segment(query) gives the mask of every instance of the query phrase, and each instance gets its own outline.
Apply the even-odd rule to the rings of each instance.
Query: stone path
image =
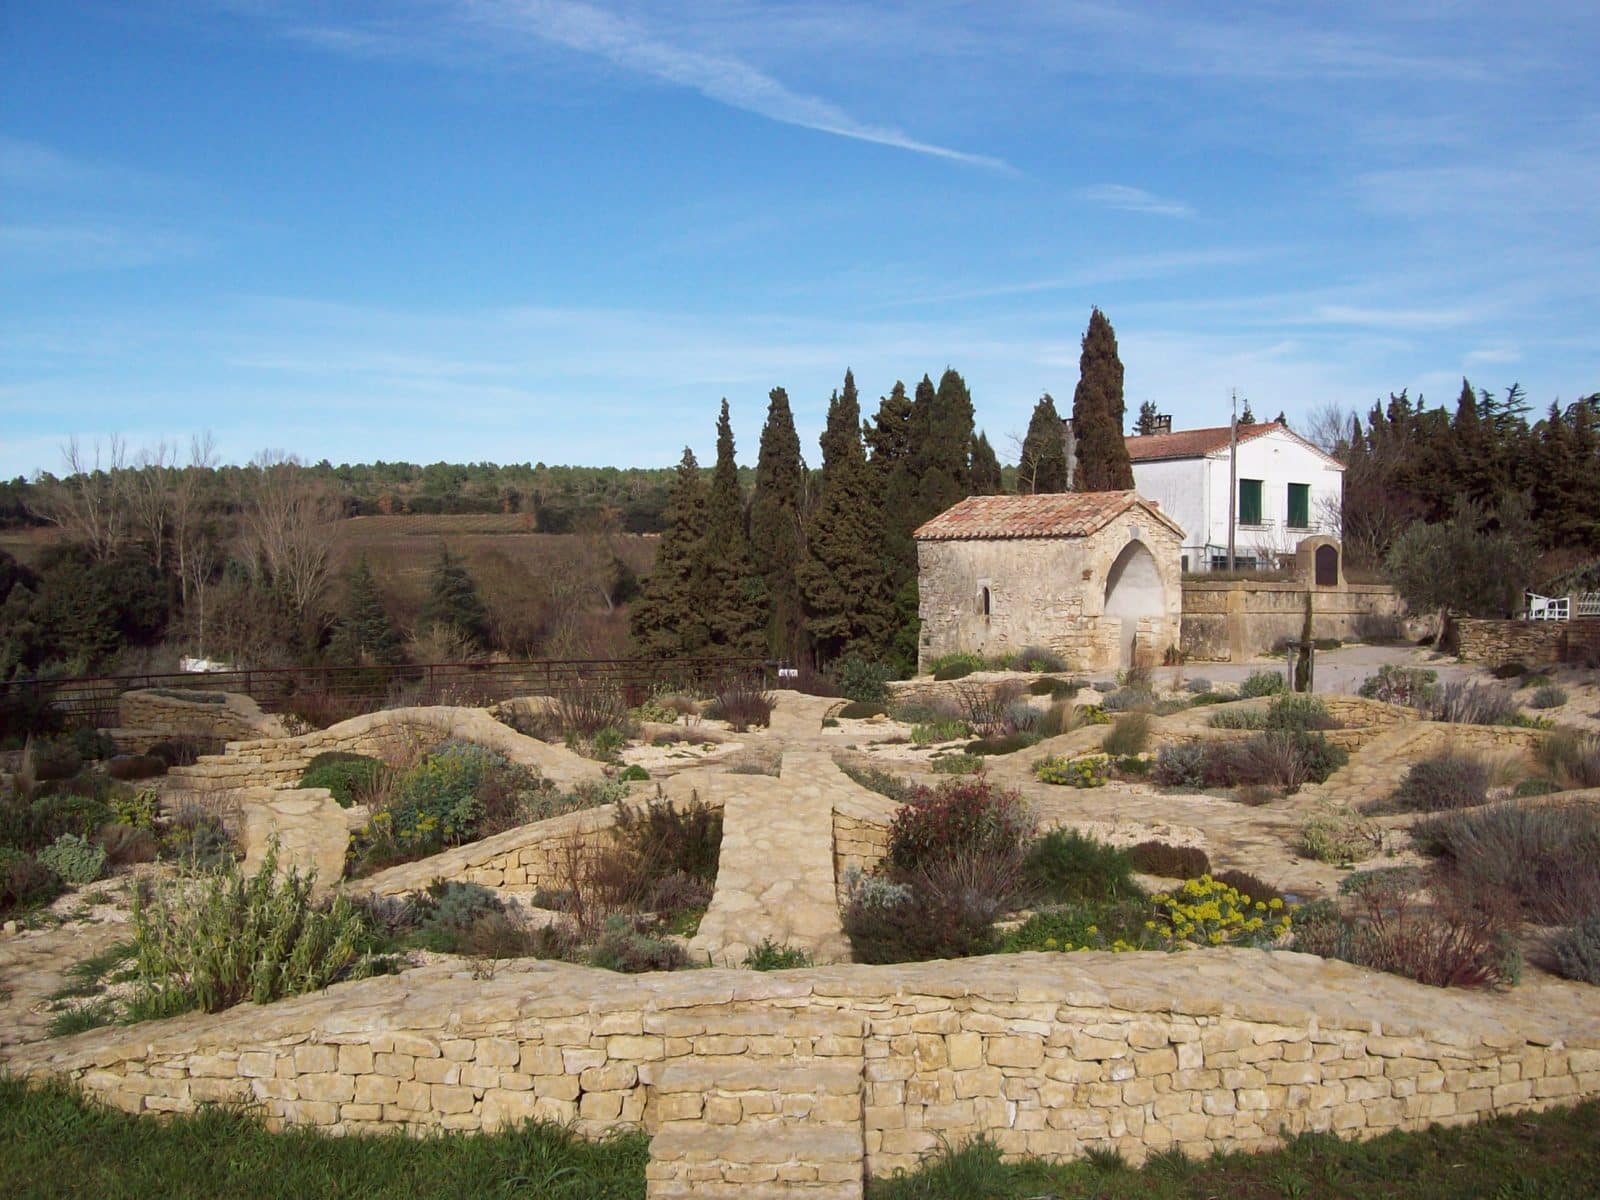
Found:
[[[781,777],[739,776],[737,790],[729,790],[723,812],[723,837],[714,899],[688,949],[692,959],[723,965],[740,966],[748,952],[765,941],[807,952],[817,964],[848,960],[848,950],[836,898],[834,875],[833,808],[849,783],[825,753],[814,751],[792,751],[784,756]]]
[[[0,1070],[20,1047],[46,1039],[53,1012],[44,1007],[46,1000],[63,986],[68,968],[95,955],[128,936],[127,911],[114,912],[104,908],[105,919],[96,923],[75,922],[54,928],[31,930],[0,936]],[[76,903],[75,898],[67,897],[66,903]]]

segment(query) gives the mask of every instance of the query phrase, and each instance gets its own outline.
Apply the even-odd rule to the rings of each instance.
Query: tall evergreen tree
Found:
[[[913,414],[913,464],[917,477],[917,516],[919,524],[970,495],[970,454],[974,431],[974,411],[970,393],[963,378],[954,369],[946,369],[931,395],[919,386],[918,401]]]
[[[753,496],[750,509],[750,546],[755,569],[764,584],[768,611],[766,642],[770,655],[794,662],[804,656],[804,613],[795,571],[804,554],[803,524],[805,505],[806,470],[785,389],[773,388],[769,394],[769,408],[760,443]]]
[[[1135,428],[1136,433],[1141,436],[1147,436],[1155,433],[1158,410],[1153,401],[1146,400],[1141,403],[1136,421]]]
[[[1063,424],[1050,395],[1046,392],[1036,404],[1022,445],[1018,468],[1018,489],[1020,494],[1065,492],[1068,488],[1068,470]]]
[[[890,660],[909,670],[916,664],[918,627],[917,553],[912,534],[922,519],[919,515],[915,449],[933,403],[934,387],[926,375],[909,399],[903,382],[896,382],[889,395],[882,398],[873,422],[863,433],[871,452],[870,464],[881,501],[883,528],[883,559],[888,591],[893,606],[892,637],[885,650]]]
[[[391,665],[403,661],[402,638],[384,605],[381,593],[366,556],[363,552],[350,574],[344,610],[336,623],[331,651],[337,660],[354,665],[368,663]]]
[[[859,401],[852,373],[846,372],[843,393],[835,392],[830,402],[826,428],[821,438],[822,477],[819,501],[807,522],[807,554],[799,573],[808,629],[818,660],[826,663],[848,653],[880,658],[893,637],[890,579],[883,560],[884,528],[877,473],[867,462],[861,440]]]
[[[1074,395],[1073,418],[1077,441],[1075,484],[1078,491],[1128,490],[1135,485],[1123,432],[1124,419],[1123,370],[1112,325],[1097,306],[1093,310],[1082,344],[1079,381]]]
[[[461,560],[451,555],[447,546],[441,545],[440,554],[430,575],[428,591],[418,621],[423,628],[440,631],[456,638],[472,649],[481,651],[487,647],[489,636],[489,617],[474,580]]]
[[[972,444],[969,488],[972,495],[995,495],[1004,493],[1002,473],[998,459],[992,446],[983,431],[979,431]]]
[[[728,402],[723,399],[717,426],[717,458],[707,499],[706,533],[696,553],[696,586],[709,635],[709,653],[747,658],[761,655],[764,649],[765,609],[762,583],[755,575],[745,528],[745,509],[738,479]]]
[[[1247,398],[1243,405],[1243,409],[1239,416],[1238,421],[1241,426],[1252,426],[1257,422],[1250,403]]]
[[[694,452],[686,447],[676,471],[664,513],[665,529],[660,538],[654,565],[630,611],[630,626],[637,655],[647,658],[667,658],[700,655],[710,643],[710,632],[698,602],[698,557],[707,529],[707,498]]]

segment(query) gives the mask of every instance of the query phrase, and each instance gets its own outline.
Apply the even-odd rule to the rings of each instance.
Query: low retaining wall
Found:
[[[196,688],[196,693],[222,697],[222,703],[209,703],[180,698],[183,692],[168,693],[146,690],[123,692],[118,699],[118,721],[125,729],[139,731],[140,752],[153,741],[167,738],[192,737],[224,741],[268,737],[282,738],[289,734],[278,716],[263,713],[254,699],[244,694],[205,691]]]
[[[492,1130],[529,1117],[571,1122],[585,1135],[640,1126],[654,1134],[651,1195],[736,1195],[735,1187],[776,1180],[781,1162],[812,1169],[815,1195],[859,1197],[861,1176],[908,1168],[942,1144],[988,1135],[1007,1153],[1073,1158],[1095,1147],[1115,1148],[1137,1161],[1153,1150],[1257,1149],[1304,1129],[1361,1136],[1534,1108],[1600,1093],[1600,1019],[1571,996],[1547,1012],[1534,997],[1440,990],[1302,954],[1224,949],[1173,954],[1034,954],[880,967],[832,967],[764,974],[719,969],[628,977],[555,963],[516,964],[489,981],[435,967],[350,984],[268,1006],[97,1030],[24,1048],[8,1064],[19,1075],[60,1074],[128,1112],[189,1111],[206,1102],[257,1103],[272,1124],[306,1124],[347,1133],[410,1129]]]
[[[168,774],[176,787],[210,791],[255,787],[285,787],[297,782],[312,758],[323,752],[339,751],[394,758],[452,739],[468,742],[502,754],[507,759],[538,771],[543,777],[563,786],[603,779],[601,765],[567,750],[515,732],[478,708],[433,706],[385,710],[352,718],[326,729],[294,737],[253,738],[229,742],[224,756],[207,756],[192,766],[176,768]]]
[[[1538,622],[1511,620],[1459,619],[1452,622],[1458,655],[1462,662],[1493,666],[1516,661],[1532,667],[1568,662],[1600,664],[1600,618],[1580,618],[1566,622]]]
[[[1399,637],[1406,606],[1391,586],[1379,584],[1344,584],[1337,588],[1310,588],[1299,582],[1283,583],[1243,580],[1217,582],[1185,581],[1183,587],[1182,634],[1181,648],[1191,661],[1241,661],[1273,651],[1287,639],[1298,639],[1302,633],[1307,595],[1312,599],[1314,638],[1361,639]]]

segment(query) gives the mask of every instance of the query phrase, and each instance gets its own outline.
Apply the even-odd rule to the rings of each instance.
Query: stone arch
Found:
[[[1118,639],[1118,662],[1124,668],[1132,665],[1140,618],[1164,618],[1166,610],[1166,589],[1154,556],[1142,541],[1130,541],[1119,554],[1107,575],[1103,612],[1103,617],[1120,619]]]

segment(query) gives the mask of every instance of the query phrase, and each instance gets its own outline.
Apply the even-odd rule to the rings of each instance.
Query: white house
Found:
[[[1238,427],[1236,561],[1241,567],[1269,566],[1313,534],[1338,534],[1337,517],[1341,505],[1343,465],[1278,422],[1265,422]],[[1228,540],[1230,429],[1222,427],[1129,436],[1126,440],[1137,493],[1157,502],[1187,533],[1181,552],[1185,571],[1225,569]]]

